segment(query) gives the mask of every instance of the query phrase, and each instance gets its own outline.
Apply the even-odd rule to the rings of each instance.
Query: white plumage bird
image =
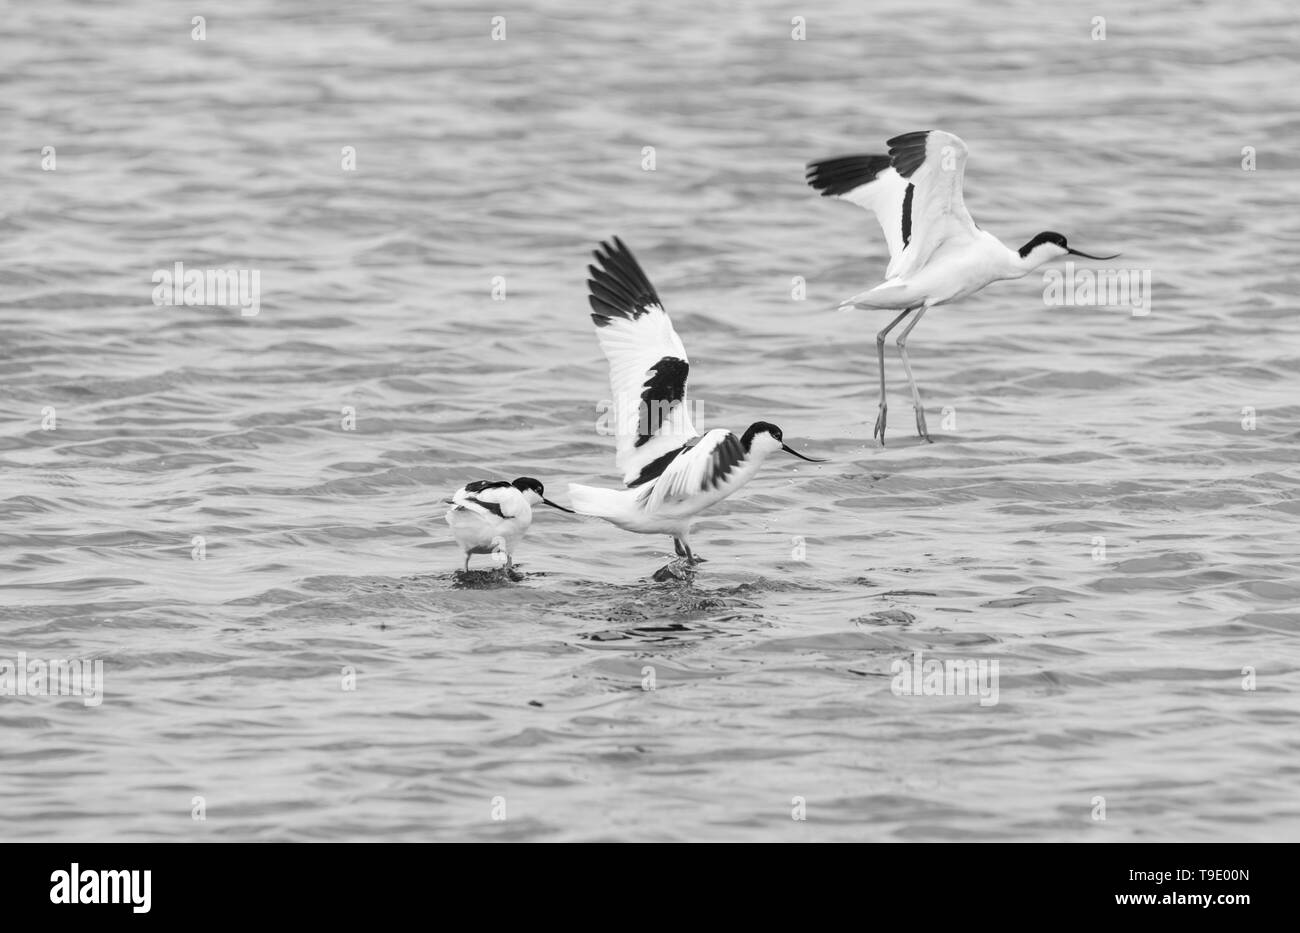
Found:
[[[808,163],[806,181],[824,196],[840,198],[872,211],[882,227],[891,257],[883,282],[840,303],[841,310],[852,308],[902,310],[877,336],[880,383],[879,412],[873,436],[884,442],[887,412],[884,358],[885,337],[905,316],[913,315],[896,342],[912,392],[918,435],[929,441],[922,403],[906,351],[907,338],[928,308],[957,301],[996,281],[1019,278],[1053,259],[1069,255],[1104,261],[1116,256],[1094,256],[1069,248],[1065,237],[1052,231],[1037,234],[1018,250],[1012,250],[995,237],[977,227],[964,204],[962,186],[968,150],[966,144],[954,134],[933,130],[902,134],[887,141],[889,155],[853,155]]]
[[[686,389],[689,366],[687,354],[658,295],[628,248],[616,237],[593,254],[600,268],[589,266],[589,300],[599,342],[609,364],[616,425],[616,464],[624,473],[624,490],[569,484],[570,500],[578,513],[596,516],[633,533],[672,535],[677,555],[692,564],[700,562],[690,548],[690,527],[695,516],[745,486],[769,455],[779,449],[810,462],[823,462],[798,453],[784,444],[781,428],[766,422],[754,422],[740,437],[722,428],[698,434],[689,415]]]
[[[573,511],[544,498],[544,485],[531,477],[520,477],[511,482],[482,480],[471,482],[459,489],[445,502],[451,505],[444,517],[465,554],[465,573],[468,569],[471,555],[499,552],[504,555],[506,572],[513,570],[513,553],[532,523],[532,506],[541,503],[565,512]]]

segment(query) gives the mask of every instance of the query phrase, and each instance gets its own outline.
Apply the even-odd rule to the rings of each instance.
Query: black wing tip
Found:
[[[889,155],[863,154],[829,158],[807,163],[805,182],[824,197],[839,196],[871,182],[883,171],[893,164]]]
[[[599,241],[597,248],[591,252],[597,263],[604,267],[609,263],[622,264],[625,260],[635,267],[640,268],[633,254],[619,236],[615,235],[606,240]]]
[[[923,142],[933,130],[927,129],[928,130],[912,131],[897,135],[885,142],[890,148]]]
[[[597,249],[593,250],[593,256],[603,269],[626,269],[634,271],[644,277],[644,273],[630,248],[615,234],[608,240],[600,241]]]
[[[608,323],[609,318],[622,317],[634,320],[651,306],[663,307],[657,293],[631,251],[616,234],[607,241],[601,241],[598,248],[592,254],[597,264],[587,266],[590,277],[587,281],[590,304],[595,315],[600,315],[606,320],[596,322],[600,327]]]
[[[924,130],[901,134],[888,140],[889,153],[893,166],[903,178],[910,178],[925,161],[928,137],[933,130]]]

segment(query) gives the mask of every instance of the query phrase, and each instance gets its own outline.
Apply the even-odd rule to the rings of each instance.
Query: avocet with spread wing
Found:
[[[753,423],[739,436],[721,427],[698,435],[688,411],[687,386],[689,363],[685,349],[655,290],[630,251],[617,237],[594,253],[598,266],[589,266],[589,300],[599,342],[610,366],[610,382],[619,421],[635,415],[635,429],[622,422],[617,430],[616,465],[624,471],[625,489],[611,489],[569,484],[570,499],[577,512],[602,518],[632,533],[672,535],[677,555],[692,564],[699,562],[690,547],[690,523],[700,513],[744,487],[771,453],[781,450],[810,462],[826,462],[801,455],[784,443],[781,428],[763,421]]]
[[[966,144],[954,134],[933,130],[902,134],[887,141],[889,155],[853,155],[808,163],[806,181],[824,196],[840,198],[872,211],[882,227],[891,257],[883,283],[843,301],[839,308],[902,310],[877,336],[880,383],[879,412],[873,436],[884,442],[887,412],[883,346],[887,335],[905,316],[913,315],[896,342],[912,392],[918,435],[929,441],[924,411],[906,351],[907,338],[928,308],[965,298],[995,281],[1020,278],[1052,259],[1070,255],[1105,261],[1116,256],[1094,256],[1069,248],[1065,236],[1050,231],[1037,234],[1016,251],[976,226],[964,204],[962,186],[968,151]]]

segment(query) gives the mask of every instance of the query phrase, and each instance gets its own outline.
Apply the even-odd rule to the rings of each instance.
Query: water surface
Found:
[[[1297,296],[1297,203],[1295,12],[1286,2],[1051,5],[1018,0],[991,10],[953,3],[639,3],[619,15],[589,0],[511,5],[236,1],[212,12],[195,42],[188,8],[132,1],[22,5],[8,11],[4,39],[0,295],[0,657],[102,658],[105,698],[0,698],[0,836],[17,840],[1283,840],[1300,830],[1300,422]],[[671,545],[544,509],[519,555],[526,582],[496,590],[454,587],[459,558],[439,501],[467,479],[536,475],[562,503],[566,481],[615,483],[611,440],[595,429],[609,387],[585,305],[585,264],[596,241],[617,232],[636,250],[687,342],[702,428],[771,420],[824,467],[783,458],[696,527],[694,544],[707,561],[693,587],[650,582]],[[873,444],[876,316],[826,310],[881,277],[886,247],[870,217],[805,188],[802,165],[814,157],[878,149],[889,135],[939,126],[969,143],[966,201],[980,225],[1015,245],[1046,229],[1153,277],[1151,312],[1045,306],[1037,275],[930,313],[909,342],[936,443],[917,442],[901,368],[892,353],[890,446]],[[185,266],[260,270],[261,312],[153,305],[152,272]],[[893,695],[891,662],[927,657],[999,662],[1000,699]],[[41,171],[42,147],[56,147],[57,170]],[[493,15],[506,16],[506,41],[491,40]]]

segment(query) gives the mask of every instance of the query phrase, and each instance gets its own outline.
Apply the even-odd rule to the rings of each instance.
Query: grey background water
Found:
[[[191,39],[193,5],[128,2],[11,5],[3,23],[0,495],[0,657],[102,658],[106,698],[0,697],[0,836],[44,840],[979,840],[1293,839],[1300,828],[1300,534],[1297,275],[1296,16],[1289,3],[830,3],[444,4],[235,1],[208,10],[205,42]],[[527,581],[508,589],[460,589],[439,500],[469,478],[535,475],[563,502],[565,481],[613,483],[612,441],[595,430],[609,388],[584,303],[587,251],[614,232],[635,248],[685,336],[706,427],[772,420],[824,467],[782,458],[696,529],[704,567],[693,588],[649,583],[668,543],[546,511],[519,553]],[[910,342],[936,443],[917,443],[901,368],[892,354],[890,446],[873,444],[876,316],[825,310],[879,279],[887,257],[871,218],[806,189],[801,166],[812,157],[878,149],[891,134],[939,126],[968,141],[967,203],[980,224],[1014,245],[1047,228],[1153,276],[1152,313],[1045,306],[1038,275],[929,314]],[[261,270],[262,312],[153,305],[151,275],[174,264]],[[919,650],[926,659],[998,660],[1001,700],[893,695],[889,665]],[[356,172],[341,170],[342,147],[356,147]],[[57,170],[41,170],[42,147],[56,147]]]

